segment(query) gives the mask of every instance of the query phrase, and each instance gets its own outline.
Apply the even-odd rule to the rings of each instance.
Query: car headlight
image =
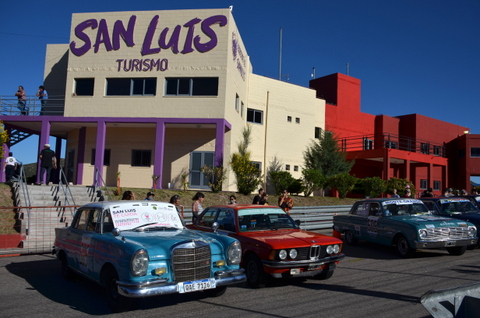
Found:
[[[468,229],[468,236],[471,237],[475,237],[477,233],[477,231],[476,227],[472,226],[471,225]]]
[[[289,255],[290,259],[295,259],[297,257],[298,253],[296,249],[292,249],[289,251]]]
[[[285,260],[287,257],[287,251],[283,249],[279,251],[279,257],[281,260]]]
[[[131,260],[131,271],[133,276],[145,276],[147,272],[149,260],[148,254],[146,250],[142,249],[139,249],[133,256]]]
[[[236,265],[240,264],[242,252],[241,245],[239,241],[235,241],[229,246],[227,254],[228,258],[228,261],[229,265]]]
[[[328,245],[326,249],[327,254],[335,254],[339,253],[340,249],[340,246],[336,244],[337,245]]]
[[[421,229],[420,231],[419,229],[419,238],[422,240],[426,239],[428,235],[427,231],[425,229]]]

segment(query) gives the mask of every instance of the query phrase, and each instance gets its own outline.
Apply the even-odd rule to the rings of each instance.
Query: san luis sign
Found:
[[[140,53],[142,57],[160,54],[162,50],[170,50],[176,54],[186,54],[194,52],[205,53],[210,51],[218,45],[218,37],[213,27],[218,24],[221,28],[228,23],[227,17],[223,15],[215,15],[204,19],[194,18],[181,25],[177,25],[172,28],[168,27],[158,28],[160,16],[156,14],[150,21],[140,44]],[[113,25],[108,25],[106,19],[88,19],[76,25],[74,32],[78,42],[74,40],[70,42],[70,51],[76,56],[82,56],[91,50],[96,54],[103,47],[107,52],[120,50],[123,44],[129,47],[136,47],[138,39],[135,39],[134,33],[137,20],[137,15],[132,15],[126,24],[121,20],[116,20]],[[118,71],[150,71],[156,69],[162,71],[168,69],[168,59],[141,58],[143,59],[117,59]],[[91,38],[91,30],[97,31]]]

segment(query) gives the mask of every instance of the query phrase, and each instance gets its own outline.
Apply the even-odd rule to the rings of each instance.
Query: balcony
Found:
[[[412,138],[403,136],[389,134],[377,135],[379,136],[371,135],[353,136],[339,139],[341,150],[345,152],[358,151],[364,151],[378,149],[393,149],[430,155],[446,158],[446,148],[444,144],[436,144],[430,141]]]
[[[4,96],[0,96],[0,106],[2,116],[63,116],[64,112],[65,100],[64,98],[55,98],[55,96],[50,97],[44,101],[43,106],[41,100],[36,96],[27,96],[25,103],[25,108],[21,107],[18,103],[17,97]]]

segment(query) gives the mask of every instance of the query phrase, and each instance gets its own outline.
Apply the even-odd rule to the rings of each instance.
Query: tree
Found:
[[[5,126],[3,125],[3,121],[0,120],[0,158],[4,158],[5,154],[3,144],[5,144],[9,139],[8,132],[9,131],[5,130]]]
[[[200,169],[204,174],[208,181],[208,185],[209,185],[213,193],[217,193],[221,191],[222,189],[223,182],[226,178],[226,174],[227,170],[222,166],[214,166],[216,167],[210,166],[204,165],[204,167]]]
[[[354,187],[358,180],[356,177],[352,176],[348,173],[347,172],[343,172],[333,176],[329,178],[328,184],[334,188],[336,188],[339,193],[340,198],[345,198],[348,192],[350,192]]]
[[[386,191],[386,182],[382,179],[378,177],[373,177],[369,178],[366,178],[361,180],[362,187],[363,189],[364,195],[369,197],[372,198],[378,197],[383,193]]]
[[[327,179],[326,177],[322,175],[320,171],[316,169],[303,169],[302,172],[303,177],[302,180],[303,188],[304,192],[304,196],[309,196],[317,189],[324,187],[326,183]]]
[[[291,174],[287,171],[272,171],[270,172],[269,173],[271,182],[277,195],[281,194],[282,190],[286,189],[290,192],[289,188],[295,181],[295,180]]]
[[[388,194],[392,194],[394,188],[397,189],[399,195],[402,196],[405,194],[405,189],[406,189],[408,185],[410,190],[413,195],[417,192],[412,182],[405,179],[402,179],[393,177],[386,182],[386,191]]]
[[[250,157],[250,152],[248,151],[248,147],[251,142],[251,126],[247,125],[244,129],[242,133],[242,139],[238,146],[238,152],[232,155],[230,164],[234,173],[236,178],[236,182],[239,193],[247,195],[253,192],[258,186],[262,180],[260,172],[255,165],[251,162]]]
[[[355,162],[346,160],[344,151],[342,152],[334,135],[330,132],[322,132],[317,140],[313,141],[311,145],[304,153],[305,169],[316,169],[320,171],[322,175],[328,178],[329,177],[342,173],[348,173]]]

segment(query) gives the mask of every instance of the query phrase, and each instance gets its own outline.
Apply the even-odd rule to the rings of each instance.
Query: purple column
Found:
[[[165,140],[165,121],[158,121],[156,125],[155,147],[154,150],[154,172],[153,170],[154,175],[159,176],[159,177],[154,186],[158,189],[162,189],[163,173],[164,150]]]
[[[215,151],[215,155],[214,162],[215,166],[223,166],[224,148],[224,135],[226,123],[224,120],[219,120],[216,124],[216,130]]]
[[[76,176],[75,180],[76,184],[83,184],[83,175],[85,159],[85,154],[86,132],[86,127],[81,127],[79,132],[78,143],[78,149],[76,158],[77,162],[76,169]]]
[[[103,166],[104,160],[105,145],[106,129],[106,121],[98,121],[97,126],[96,142],[95,159],[94,183],[94,185],[102,185]]]

